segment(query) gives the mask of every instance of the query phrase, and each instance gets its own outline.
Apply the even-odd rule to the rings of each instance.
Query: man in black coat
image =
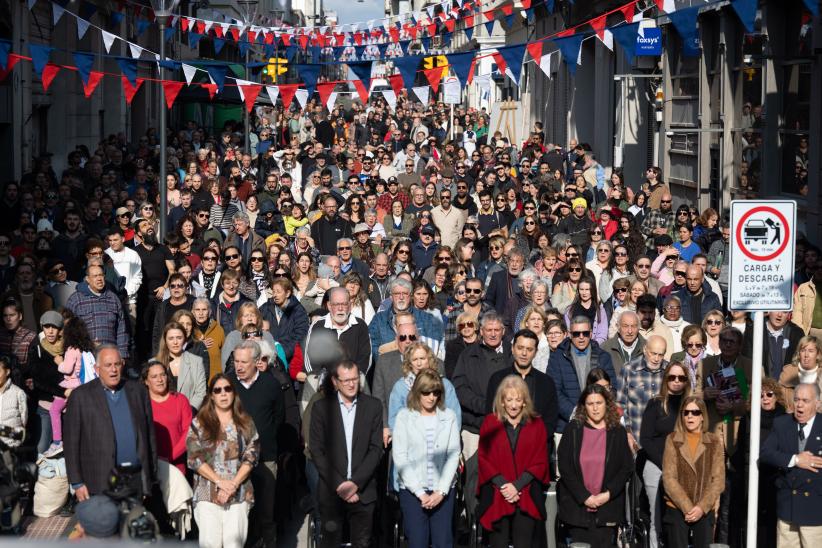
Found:
[[[322,255],[334,255],[336,252],[336,243],[340,238],[352,236],[352,228],[350,224],[342,218],[337,216],[338,205],[337,201],[333,196],[329,195],[323,199],[322,205],[323,215],[311,225],[311,235],[317,247]]]
[[[487,412],[492,413],[497,391],[504,379],[510,375],[518,375],[522,377],[528,387],[534,406],[535,411],[540,415],[544,423],[549,443],[549,454],[557,424],[559,411],[556,388],[553,379],[545,373],[533,368],[532,363],[536,353],[539,340],[536,334],[526,328],[514,333],[511,350],[513,364],[511,368],[499,370],[491,376],[488,385],[486,403]]]
[[[309,437],[309,451],[319,477],[317,492],[322,530],[321,548],[336,548],[340,545],[344,527],[347,522],[352,548],[365,548],[370,545],[374,512],[377,499],[377,469],[383,454],[381,405],[378,400],[359,392],[360,374],[356,364],[350,361],[341,361],[333,370],[325,396],[313,404]]]
[[[802,328],[789,320],[789,313],[781,311],[771,311],[767,313],[764,327],[763,348],[763,365],[766,375],[775,379],[779,379],[783,366],[791,362],[798,348],[799,342],[804,335]],[[745,333],[742,354],[747,357],[753,357],[753,329],[748,329]]]
[[[69,481],[75,490],[79,503],[92,496],[101,494],[109,488],[109,479],[115,467],[127,465],[140,465],[140,484],[131,486],[142,490],[142,494],[150,494],[157,477],[157,455],[152,411],[147,392],[139,383],[125,380],[122,375],[123,360],[116,345],[104,344],[97,349],[95,369],[99,377],[75,389],[72,393],[67,405],[63,431],[64,453]]]
[[[485,302],[492,306],[500,315],[504,314],[509,300],[513,297],[519,286],[517,278],[525,265],[525,255],[523,251],[515,247],[508,253],[506,270],[495,272],[491,277],[485,295]]]

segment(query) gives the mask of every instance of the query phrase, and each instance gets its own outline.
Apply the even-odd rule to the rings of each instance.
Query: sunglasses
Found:
[[[404,342],[409,341],[413,342],[417,340],[417,335],[412,334],[410,335],[398,335],[398,337],[397,337],[400,342]]]
[[[683,382],[683,383],[689,380],[687,376],[685,375],[680,375],[670,374],[672,375],[668,375],[667,380],[670,382],[678,381],[679,382]]]
[[[614,290],[616,291],[614,292],[619,293],[624,293],[628,291],[628,288],[618,288]]]
[[[258,330],[258,331],[247,332],[242,335],[243,339],[247,339],[255,337],[260,338],[261,338],[263,334],[262,331]]]
[[[610,249],[606,248],[602,248],[597,250],[598,253],[605,253],[610,252]]]
[[[49,271],[49,274],[53,274],[52,275],[60,273],[65,271],[65,267],[63,266],[56,266]]]
[[[775,393],[772,391],[764,391],[761,393],[762,397],[767,397],[769,398],[774,397]]]
[[[591,232],[592,235],[603,235],[603,232],[599,230],[596,230]]]
[[[219,387],[214,387],[212,390],[212,394],[218,395],[224,392],[227,393],[225,394],[231,393],[235,390],[234,389],[232,385],[225,385],[227,386]]]
[[[686,346],[688,348],[703,348],[705,344],[701,343],[687,343]]]
[[[442,393],[441,392],[440,390],[434,390],[432,391],[421,391],[421,395],[426,396],[435,395],[433,396],[440,397]]]
[[[250,258],[250,262],[264,262],[264,258],[262,257],[257,256],[253,256]]]
[[[698,409],[695,410],[691,409],[686,409],[682,411],[682,416],[686,417],[690,415],[691,416],[697,417],[702,416],[702,411]]]
[[[468,328],[475,328],[475,323],[470,321],[469,322],[459,323],[458,324],[458,330],[461,330],[467,327]]]
[[[721,320],[713,320],[709,319],[704,322],[708,325],[722,325],[724,322]]]
[[[591,331],[589,330],[585,330],[583,331],[571,331],[571,334],[574,338],[585,337],[585,338],[590,337]]]
[[[226,255],[225,258],[227,260],[234,260],[239,258],[241,256],[238,254],[234,254],[230,255]]]
[[[651,265],[649,264],[636,264],[636,267],[642,269],[647,269],[651,267]]]
[[[336,249],[338,249],[338,251],[346,250],[350,250],[353,248],[350,246],[340,246]]]
[[[405,249],[401,249],[397,251],[397,254],[408,254],[409,252],[410,251]]]
[[[615,252],[615,256],[620,257],[627,257],[627,253],[625,252]]]
[[[534,226],[537,224],[534,222],[530,221],[523,224],[526,226]]]
[[[201,259],[204,261],[217,261],[217,257],[213,256],[208,256]]]
[[[684,271],[675,271],[675,275],[678,276],[682,277],[686,277],[687,273]]]
[[[169,285],[170,289],[180,289],[185,288],[185,284],[175,283],[176,284],[171,284]]]
[[[570,272],[580,272],[583,270],[579,267],[572,267],[567,270]]]
[[[210,218],[210,214],[205,214],[202,213],[198,214],[198,217],[201,218],[209,219]]]
[[[661,200],[661,203],[672,203],[672,200]]]

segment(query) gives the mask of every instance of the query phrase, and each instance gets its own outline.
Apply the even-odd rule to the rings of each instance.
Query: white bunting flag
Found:
[[[182,67],[187,84],[190,85],[197,71],[196,67],[182,63]]]
[[[171,20],[170,27],[176,27],[179,21],[180,17],[179,15],[174,15]]]
[[[603,36],[600,37],[598,33],[597,35],[600,40],[609,50],[613,51],[614,47],[613,42],[613,35],[609,30],[605,29],[604,30]]]
[[[208,34],[214,23],[212,22],[214,21],[205,21],[204,32],[204,34]]]
[[[245,100],[243,88],[243,86],[251,84],[255,84],[252,82],[240,79],[235,79],[237,85],[237,89],[239,93],[242,102],[246,101]]]
[[[272,105],[276,105],[279,94],[279,87],[274,85],[267,85],[266,90],[268,94],[271,101]]]
[[[101,29],[102,37],[107,54],[110,53],[111,48],[116,37],[115,35],[106,31]]]
[[[430,18],[433,23],[434,17],[434,15],[436,6],[432,5],[430,5],[426,8],[429,15],[429,20]]]
[[[304,88],[296,89],[295,96],[301,106],[301,109],[304,109],[307,104],[309,98],[307,89]]]
[[[91,24],[87,21],[78,17],[77,19],[76,17],[77,25],[78,40],[82,40],[90,25]]]
[[[396,93],[392,90],[382,90],[382,94],[389,106],[392,111],[396,109],[397,102]]]
[[[56,26],[59,21],[64,13],[65,13],[65,9],[57,3],[52,3],[53,13],[53,26]]]
[[[481,75],[475,76],[473,80],[477,85],[481,92],[490,92],[491,86],[491,77],[490,73],[485,75]]]
[[[540,60],[538,65],[539,67],[549,79],[552,78],[552,59],[555,53],[560,53],[557,51],[552,51],[551,53],[543,55]]]
[[[144,48],[142,48],[136,44],[132,43],[129,42],[130,53],[133,59],[139,59],[142,53],[143,49]]]
[[[330,113],[333,109],[337,98],[338,92],[334,91],[332,92],[331,92],[326,103],[326,107]]]
[[[427,86],[423,86],[413,87],[412,89],[414,93],[419,100],[422,104],[427,105],[429,100],[430,92],[430,87],[426,85]]]

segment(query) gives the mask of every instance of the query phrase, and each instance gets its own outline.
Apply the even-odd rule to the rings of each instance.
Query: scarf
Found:
[[[48,342],[45,338],[41,338],[40,342],[42,346],[47,352],[53,356],[62,355],[64,352],[63,340],[60,336],[53,344]]]

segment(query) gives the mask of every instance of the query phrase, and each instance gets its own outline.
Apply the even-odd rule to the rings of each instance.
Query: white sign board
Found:
[[[443,85],[443,103],[448,104],[461,104],[461,87],[458,78],[452,76],[446,79]]]
[[[741,311],[790,311],[793,307],[793,282],[795,255],[796,202],[785,200],[758,201],[748,200],[736,200],[731,203],[730,271],[729,276],[729,309]]]

